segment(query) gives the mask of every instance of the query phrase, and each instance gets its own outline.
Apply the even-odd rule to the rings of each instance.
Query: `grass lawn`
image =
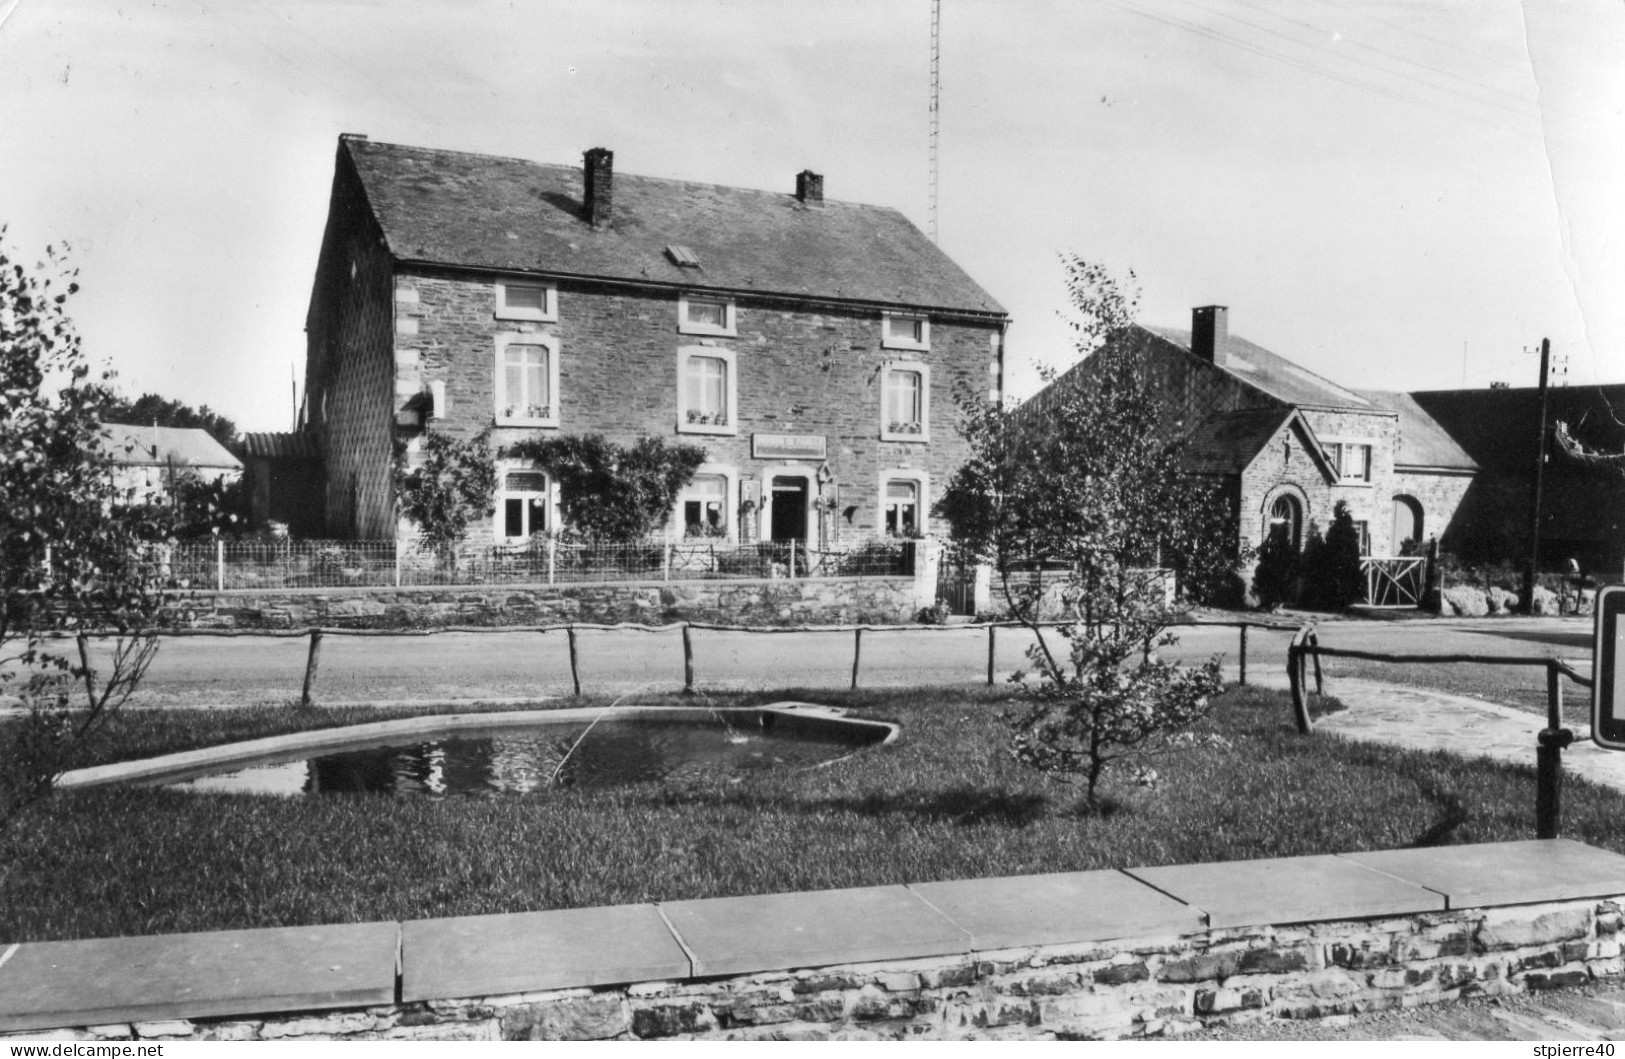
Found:
[[[784,691],[715,697],[719,705],[746,705],[797,697],[846,707],[905,726],[896,745],[869,749],[828,768],[682,786],[640,785],[613,791],[562,790],[529,798],[428,800],[357,795],[292,798],[195,794],[136,788],[61,793],[23,814],[0,838],[0,942],[476,914],[957,878],[1533,838],[1533,770],[1294,734],[1283,693],[1238,688],[1220,698],[1207,728],[1227,742],[1163,758],[1157,788],[1114,788],[1118,806],[1106,815],[1079,816],[1075,789],[1047,781],[1008,757],[1002,715],[1009,689],[843,692]],[[311,723],[288,709],[248,711],[132,711],[116,732],[124,758],[279,731]],[[1570,780],[1565,788],[1564,835],[1625,853],[1625,796]]]

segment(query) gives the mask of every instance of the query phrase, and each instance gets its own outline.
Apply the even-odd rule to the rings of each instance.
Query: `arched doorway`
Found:
[[[1413,497],[1406,495],[1395,495],[1392,504],[1392,525],[1390,541],[1391,554],[1398,555],[1403,553],[1405,542],[1410,541],[1419,546],[1424,539],[1424,515],[1422,505]]]

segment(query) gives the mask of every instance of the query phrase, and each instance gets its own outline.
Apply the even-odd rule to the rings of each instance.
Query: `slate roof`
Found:
[[[580,167],[383,143],[348,135],[340,138],[340,154],[348,152],[391,252],[398,261],[644,283],[744,293],[770,294],[1002,315],[1005,310],[899,212],[889,208],[826,199],[822,206],[805,206],[793,195],[613,172],[613,216],[609,227],[595,230],[582,216],[583,175]],[[666,250],[673,245],[690,248],[700,260],[699,269],[679,267]]]
[[[1400,441],[1395,460],[1396,468],[1410,468],[1415,467],[1475,472],[1479,466],[1445,428],[1422,408],[1410,394],[1378,391],[1361,391],[1372,403],[1397,413]]]
[[[1228,335],[1223,349],[1227,360],[1222,369],[1258,389],[1288,404],[1309,407],[1377,411],[1383,410],[1359,393],[1342,387],[1290,361],[1235,335]],[[1142,325],[1143,329],[1186,351],[1192,347],[1190,330]]]
[[[1271,408],[1232,412],[1210,416],[1201,422],[1188,438],[1185,461],[1191,470],[1199,474],[1240,474],[1288,420],[1297,414],[1291,409]]]
[[[1532,475],[1538,452],[1540,400],[1538,387],[1464,390],[1420,391],[1409,395],[1486,471],[1517,475]],[[1625,452],[1625,385],[1552,387],[1548,396],[1548,424],[1561,420],[1567,424],[1574,438],[1591,451]],[[1549,470],[1572,466],[1553,447]]]
[[[241,469],[241,462],[206,431],[200,428],[178,428],[144,425],[108,423],[104,427],[111,443],[110,451],[115,463],[127,466],[165,466],[171,463],[178,468],[190,467],[222,470]]]

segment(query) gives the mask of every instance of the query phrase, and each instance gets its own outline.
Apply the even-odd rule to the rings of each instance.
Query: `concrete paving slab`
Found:
[[[1445,909],[1443,895],[1334,855],[1330,855],[1158,867],[1126,869],[1126,873],[1206,913],[1212,928],[1364,918]]]
[[[1201,932],[1205,926],[1202,912],[1116,870],[1095,871],[912,884],[908,887],[971,936],[971,949],[981,951],[1046,944],[1063,944],[1137,937],[1180,935]]]
[[[654,905],[645,904],[411,921],[402,924],[402,1001],[448,999],[571,987],[580,987],[686,978],[691,974],[691,963]]]
[[[370,923],[20,944],[0,968],[0,1032],[21,1030],[387,1004],[393,1002],[399,932],[396,923]]]
[[[696,976],[740,973],[964,953],[970,950],[970,936],[905,886],[889,886],[698,900],[661,904],[661,909],[692,956]]]
[[[1554,839],[1366,852],[1345,854],[1342,858],[1444,894],[1451,909],[1625,895],[1625,856],[1570,840]]]

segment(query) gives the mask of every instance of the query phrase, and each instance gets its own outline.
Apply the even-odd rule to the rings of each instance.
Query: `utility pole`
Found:
[[[930,31],[930,91],[929,114],[929,194],[928,217],[929,235],[934,244],[938,242],[938,170],[940,75],[940,22],[941,0],[932,0]]]
[[[1543,339],[1541,345],[1540,378],[1539,382],[1540,402],[1538,453],[1531,503],[1529,548],[1519,608],[1524,615],[1532,614],[1540,533],[1540,517],[1544,468],[1547,457],[1547,424],[1550,353],[1549,339]]]

